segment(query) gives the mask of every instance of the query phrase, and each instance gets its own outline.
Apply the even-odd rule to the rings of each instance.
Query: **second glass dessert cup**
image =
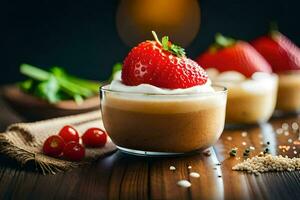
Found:
[[[101,87],[101,109],[104,126],[112,140],[118,147],[119,149],[128,153],[143,155],[170,155],[188,153],[197,150],[203,150],[213,145],[219,138],[224,128],[227,93],[226,87],[213,86],[215,92],[210,92],[183,94],[155,94],[143,93],[125,92],[110,90],[108,85]]]
[[[290,71],[283,73],[279,74],[279,78],[278,97],[276,107],[276,109],[282,112],[288,112],[286,113],[293,112],[300,112],[300,72],[298,71]]]

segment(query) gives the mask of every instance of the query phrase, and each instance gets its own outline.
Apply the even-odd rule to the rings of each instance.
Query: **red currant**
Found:
[[[85,148],[80,144],[73,141],[67,143],[63,151],[65,157],[68,159],[72,161],[79,161],[83,159],[85,155]]]
[[[106,132],[101,129],[97,128],[90,128],[83,134],[82,139],[83,144],[88,147],[103,147],[105,144],[107,140],[107,136]]]
[[[49,137],[48,137],[46,141],[44,142],[43,149],[44,154],[54,157],[57,157],[61,155],[65,146],[65,143],[62,137],[58,135],[53,135]]]
[[[79,135],[76,129],[71,126],[67,125],[63,127],[60,131],[58,135],[59,135],[64,139],[65,143],[68,143],[72,141],[79,143]]]

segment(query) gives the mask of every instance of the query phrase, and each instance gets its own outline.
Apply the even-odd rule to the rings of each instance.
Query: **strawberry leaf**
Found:
[[[177,45],[173,44],[170,41],[169,43],[169,38],[168,36],[164,36],[162,39],[162,48],[167,51],[179,57],[183,57],[185,56],[185,52],[184,48],[181,47]]]

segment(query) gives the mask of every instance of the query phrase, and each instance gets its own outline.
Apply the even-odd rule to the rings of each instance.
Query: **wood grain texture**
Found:
[[[243,160],[242,154],[244,149],[251,146],[256,148],[250,155],[257,154],[266,147],[260,143],[270,142],[269,146],[271,153],[299,157],[300,143],[292,144],[289,139],[297,141],[299,135],[290,130],[289,135],[274,133],[277,129],[281,127],[284,122],[290,124],[295,121],[300,122],[300,118],[296,116],[286,118],[272,119],[270,123],[239,129],[224,131],[219,141],[211,148],[212,156],[206,156],[201,153],[179,157],[149,158],[133,156],[118,152],[101,159],[88,166],[55,175],[44,176],[36,172],[34,162],[27,166],[21,167],[14,161],[0,154],[0,199],[117,199],[242,199],[300,199],[300,172],[294,172],[268,173],[257,176],[231,170],[233,165]],[[5,108],[5,112],[0,112],[0,120],[1,128],[8,124],[21,119]],[[192,183],[191,188],[182,188],[177,185],[177,180],[186,179]],[[228,153],[233,146],[239,148],[237,157],[230,157]],[[278,149],[278,145],[288,145],[292,147],[286,152]],[[200,173],[200,178],[194,178],[189,176],[190,171]],[[175,171],[168,170],[171,165],[176,167]],[[247,131],[247,136],[243,137],[241,131]],[[4,107],[0,99],[0,108]],[[192,169],[187,168],[192,165]],[[217,165],[220,161],[221,165]]]

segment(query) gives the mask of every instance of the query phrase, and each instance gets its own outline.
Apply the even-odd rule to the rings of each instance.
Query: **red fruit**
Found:
[[[72,161],[79,161],[83,159],[85,155],[85,148],[80,144],[73,141],[67,143],[63,151],[64,156],[68,159]]]
[[[65,143],[67,143],[71,141],[73,141],[79,143],[79,135],[76,129],[71,126],[67,125],[63,127],[60,131],[58,135],[59,135],[64,139]]]
[[[61,155],[65,146],[65,142],[64,142],[63,138],[57,135],[53,135],[49,137],[48,137],[44,143],[43,148],[44,155],[45,154],[53,157],[57,157]]]
[[[291,70],[300,70],[300,49],[292,42],[286,37],[284,35],[277,31],[273,31],[270,35],[266,36],[263,36],[257,39],[250,43],[254,46],[254,47],[271,65],[275,73],[276,72],[281,72]]]
[[[230,38],[226,38],[221,35],[216,35],[216,40],[217,44],[212,48],[207,51],[198,57],[196,60],[202,67],[207,68],[217,68],[220,72],[229,71],[237,71],[243,74],[248,77],[251,77],[253,73],[258,72],[265,72],[270,73],[272,72],[271,67],[267,62],[249,43],[242,41],[236,41]],[[228,42],[225,40],[229,40]],[[222,42],[222,44],[218,43]]]
[[[103,147],[105,144],[107,140],[107,136],[106,132],[98,128],[90,128],[84,133],[82,137],[82,141],[85,146],[92,147]]]
[[[122,71],[122,80],[124,84],[132,86],[142,84],[150,84],[162,88],[174,89],[181,88],[185,88],[205,84],[208,78],[206,72],[194,61],[186,57],[185,54],[184,49],[176,45],[172,44],[168,41],[168,37],[164,36],[162,40],[162,44],[156,39],[156,41],[146,41],[141,43],[130,51],[124,61]]]

